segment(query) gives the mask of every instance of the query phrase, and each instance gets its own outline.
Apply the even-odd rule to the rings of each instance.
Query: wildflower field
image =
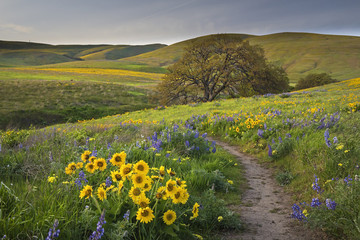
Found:
[[[276,179],[292,196],[294,206],[284,218],[290,216],[311,228],[320,229],[333,237],[341,239],[360,239],[360,208],[358,202],[360,195],[359,168],[360,78],[320,87],[277,95],[270,94],[252,97],[168,107],[164,106],[70,124],[62,124],[36,130],[1,131],[0,167],[1,180],[0,193],[0,233],[9,239],[179,239],[215,239],[224,232],[241,231],[243,225],[237,216],[226,207],[231,204],[239,204],[241,192],[244,182],[241,176],[241,168],[233,157],[218,147],[208,136],[221,139],[240,146],[243,151],[276,168]]]

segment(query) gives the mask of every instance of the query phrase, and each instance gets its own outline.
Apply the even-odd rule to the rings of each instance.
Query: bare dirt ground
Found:
[[[260,165],[256,159],[238,151],[238,147],[231,146],[223,142],[216,141],[218,145],[237,157],[239,162],[243,165],[245,178],[247,179],[248,187],[243,194],[242,199],[242,204],[239,206],[231,206],[232,210],[240,214],[242,222],[245,224],[245,231],[238,235],[230,234],[222,237],[222,239],[245,239],[243,240],[253,239],[257,240],[274,239],[284,240],[301,239],[307,240],[316,239],[327,239],[322,233],[317,233],[306,228],[291,217],[292,208],[292,204],[288,195],[284,193],[283,189],[275,182],[272,171]]]

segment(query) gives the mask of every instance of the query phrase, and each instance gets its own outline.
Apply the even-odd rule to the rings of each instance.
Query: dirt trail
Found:
[[[216,143],[232,154],[235,155],[244,167],[244,175],[248,182],[248,188],[244,193],[242,197],[242,204],[239,206],[232,206],[231,209],[240,214],[242,220],[245,224],[246,230],[239,235],[233,236],[224,236],[224,239],[262,239],[260,240],[271,239],[287,240],[294,239],[322,239],[324,238],[305,228],[300,224],[291,218],[292,205],[289,196],[287,196],[279,185],[274,180],[271,170],[265,168],[258,164],[255,158],[246,155],[238,151],[238,147],[231,146],[222,142],[216,141]]]

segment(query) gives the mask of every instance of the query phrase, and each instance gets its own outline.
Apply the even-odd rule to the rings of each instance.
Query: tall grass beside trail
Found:
[[[216,149],[216,143],[207,141],[206,134],[201,134],[190,126],[179,124],[167,124],[155,121],[130,120],[115,124],[99,125],[70,124],[38,130],[27,130],[2,132],[0,156],[1,183],[0,188],[0,231],[6,239],[128,239],[194,239],[209,238],[218,231],[241,229],[241,224],[236,216],[226,208],[226,202],[216,195],[230,196],[239,194],[237,187],[243,181],[238,175],[239,169],[232,156]]]
[[[358,239],[360,210],[358,206],[359,192],[359,149],[358,145],[360,109],[360,78],[311,89],[285,94],[259,96],[206,103],[197,103],[169,107],[165,106],[73,124],[63,124],[39,130],[26,130],[2,132],[0,159],[1,174],[4,178],[0,192],[2,201],[1,229],[6,235],[16,239],[47,236],[51,227],[50,235],[55,239],[60,229],[59,239],[73,237],[84,239],[91,235],[106,238],[142,239],[146,233],[156,238],[200,238],[199,234],[211,239],[214,234],[211,230],[221,231],[229,229],[239,229],[239,223],[235,221],[236,217],[226,209],[242,181],[232,157],[217,148],[216,143],[207,141],[205,132],[241,146],[244,152],[254,155],[276,167],[277,171],[276,180],[293,195],[294,206],[288,214],[310,227],[321,229],[336,238]],[[126,154],[125,162],[135,172],[129,177],[121,175],[126,173],[117,168],[114,158],[115,153]],[[141,159],[150,167],[142,179],[135,173]],[[135,185],[146,194],[138,204],[131,187]],[[97,169],[93,173],[89,159],[93,156],[97,159]],[[47,195],[58,191],[62,193],[55,202]],[[120,171],[121,180],[112,177],[111,172]],[[174,185],[179,192],[172,196],[171,190]],[[35,191],[42,192],[35,197],[29,197]],[[166,193],[168,200],[159,197]],[[143,179],[149,186],[141,185]],[[219,200],[222,195],[228,201]],[[165,186],[165,192],[160,189]]]

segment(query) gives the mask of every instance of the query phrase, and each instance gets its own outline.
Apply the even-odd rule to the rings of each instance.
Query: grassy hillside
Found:
[[[73,61],[92,60],[114,60],[136,55],[164,47],[167,45],[159,44],[141,45],[137,46],[125,45],[54,45],[24,42],[0,41],[0,66],[20,66],[18,65],[32,66],[57,63]]]
[[[339,80],[349,79],[360,75],[360,37],[328,35],[305,33],[280,33],[271,35],[257,36],[237,34],[220,34],[219,37],[244,39],[248,40],[251,44],[258,44],[264,48],[268,60],[275,62],[284,67],[289,76],[291,82],[295,83],[302,77],[310,73],[316,73],[325,72]],[[196,39],[190,40],[174,44],[164,48],[147,53],[124,59],[126,61],[150,64],[156,66],[166,66],[172,64],[182,55],[184,47]],[[208,36],[200,37],[204,39]]]
[[[149,91],[114,83],[87,81],[42,80],[34,79],[0,79],[0,129],[13,128],[27,128],[31,125],[38,127],[51,125],[56,123],[71,122],[88,119],[95,118],[152,107],[153,105],[149,103],[148,96]]]
[[[61,124],[38,130],[26,130],[1,132],[0,171],[3,181],[0,186],[0,195],[4,204],[0,205],[3,216],[0,220],[0,231],[11,238],[28,239],[34,236],[42,239],[57,220],[61,238],[68,239],[87,239],[94,229],[101,214],[106,216],[105,237],[110,239],[122,236],[125,230],[134,238],[140,238],[150,233],[159,238],[176,237],[183,239],[192,239],[194,234],[200,234],[206,237],[214,237],[215,231],[229,232],[239,227],[236,216],[226,209],[227,204],[239,204],[239,188],[243,182],[238,164],[213,142],[206,140],[206,133],[240,147],[244,152],[256,156],[274,170],[275,179],[293,196],[294,208],[284,209],[284,217],[291,216],[309,226],[325,231],[336,239],[358,239],[360,208],[358,201],[360,195],[359,166],[360,78],[286,94],[261,96],[166,107],[160,107],[71,124]],[[135,164],[130,170],[136,170],[141,159],[149,165],[149,175],[153,180],[149,185],[150,191],[145,191],[145,185],[138,186],[148,198],[144,203],[154,211],[154,218],[148,223],[141,223],[135,219],[140,208],[132,188],[136,178],[124,176],[130,172],[120,170],[121,180],[111,177],[118,169],[115,153],[121,153],[118,165]],[[177,196],[184,196],[184,203],[177,203],[173,193],[166,200],[155,193],[161,193],[161,186],[166,186],[167,192],[172,179],[174,185],[182,191]],[[177,215],[176,221],[170,227],[162,221],[164,212],[173,209]],[[91,153],[96,159],[97,168],[93,171],[89,157]],[[203,207],[198,209],[194,206],[196,202]],[[97,93],[102,96],[106,91],[102,90]],[[264,209],[264,211],[279,211],[275,209]],[[85,192],[91,186],[91,191]]]

